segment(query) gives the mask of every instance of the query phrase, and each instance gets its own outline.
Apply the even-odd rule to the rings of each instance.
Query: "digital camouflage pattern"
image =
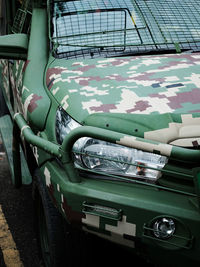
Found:
[[[200,76],[199,72],[200,58],[200,53],[195,54],[179,54],[173,55],[151,56],[84,60],[79,62],[72,60],[54,60],[48,67],[46,75],[46,84],[47,88],[66,111],[75,119],[81,123],[86,120],[89,115],[100,113],[150,115],[151,123],[151,129],[149,129],[149,119],[141,122],[148,127],[139,136],[166,143],[170,143],[174,139],[196,137],[193,133],[191,126],[199,124],[200,110],[199,106],[200,98]],[[152,130],[154,116],[159,114],[170,114],[169,116],[165,116],[164,123],[157,120]],[[186,125],[190,125],[190,134],[180,136],[179,129]],[[187,146],[193,146],[192,142],[199,142],[199,139],[191,139]],[[185,113],[191,114],[189,120],[185,119]],[[183,142],[178,145],[186,146],[186,142]],[[160,132],[155,130],[164,129]],[[78,105],[81,109],[77,109]]]
[[[200,53],[183,53],[158,55],[87,59],[61,59],[55,58],[55,51],[49,51],[48,18],[47,7],[42,6],[38,8],[33,8],[29,41],[28,51],[26,60],[0,61],[2,78],[1,82],[9,100],[12,93],[14,97],[13,118],[18,126],[21,137],[32,150],[41,180],[45,185],[53,203],[68,222],[84,230],[118,243],[133,248],[137,254],[144,253],[145,258],[152,258],[160,264],[166,254],[166,262],[171,266],[172,257],[174,265],[193,266],[199,261],[200,235],[199,227],[200,219],[199,213],[200,203],[200,171],[199,167],[200,123]],[[126,176],[110,174],[104,169],[100,172],[86,166],[79,172],[76,168],[72,154],[74,142],[82,136],[98,139],[144,151],[160,154],[168,157],[168,161],[161,171],[156,164],[156,168],[163,174],[153,183],[144,177]],[[73,129],[65,138],[61,145],[56,137],[58,109],[60,105],[69,115],[83,126]],[[153,225],[158,218],[172,218],[176,225],[176,233],[169,238],[161,240],[155,234]],[[119,218],[108,217],[108,209],[99,215],[99,207],[122,211]],[[84,211],[84,202],[94,205],[93,215]],[[134,159],[138,167],[145,167],[142,162],[138,162]],[[119,158],[119,162],[113,158],[113,163],[126,163]],[[147,5],[151,2],[154,7],[154,1],[145,1]],[[82,157],[89,157],[87,153]]]
[[[143,57],[117,58],[87,60],[79,62],[72,60],[55,60],[49,66],[46,76],[46,83],[47,87],[61,104],[66,111],[70,113],[73,117],[77,117],[77,109],[73,104],[76,99],[76,105],[80,106],[82,110],[81,119],[90,114],[98,112],[127,113],[133,113],[148,114],[157,113],[161,114],[166,113],[195,113],[200,112],[199,102],[200,100],[200,76],[199,72],[200,58],[200,54],[184,54],[182,55],[155,56]]]
[[[125,215],[123,216],[121,221],[115,222],[111,221],[110,219],[106,219],[99,216],[89,214],[85,214],[80,211],[83,205],[75,207],[73,197],[65,194],[62,190],[61,186],[53,181],[54,170],[49,165],[43,168],[43,172],[48,190],[53,199],[54,203],[60,210],[70,223],[79,227],[82,227],[84,231],[86,231],[107,239],[113,242],[133,248],[134,248],[134,238],[136,235],[136,225],[133,223],[131,223],[131,219]]]

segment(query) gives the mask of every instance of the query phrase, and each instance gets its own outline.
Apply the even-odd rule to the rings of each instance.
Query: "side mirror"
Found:
[[[0,58],[13,59],[27,59],[28,43],[28,36],[25,34],[12,34],[8,35],[0,36]]]

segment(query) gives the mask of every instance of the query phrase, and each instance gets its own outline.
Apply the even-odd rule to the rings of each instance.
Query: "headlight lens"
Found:
[[[78,168],[84,168],[99,172],[107,173],[115,175],[125,176],[129,177],[145,179],[152,181],[156,181],[160,177],[161,173],[158,169],[162,169],[167,162],[167,158],[163,156],[151,153],[145,152],[135,149],[122,146],[116,144],[94,139],[90,138],[80,138],[74,145],[73,150],[75,161],[75,166]]]
[[[81,126],[81,125],[71,118],[62,108],[58,108],[56,114],[56,138],[58,143],[61,145],[66,135],[72,130],[76,128]]]
[[[127,177],[145,179],[149,181],[156,181],[161,175],[160,169],[164,167],[167,162],[167,158],[163,156],[123,146],[116,144],[87,137],[83,137],[76,141],[73,147],[74,161],[75,167],[81,169],[90,170],[104,174],[108,173],[108,174]],[[63,144],[62,143],[65,137],[70,131],[76,128],[82,126],[75,121],[61,108],[58,108],[56,115],[56,137],[59,144]]]

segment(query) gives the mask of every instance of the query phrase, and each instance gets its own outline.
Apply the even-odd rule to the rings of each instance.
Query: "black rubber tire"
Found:
[[[66,251],[65,248],[65,236],[64,225],[62,217],[55,207],[52,204],[45,186],[40,179],[37,171],[34,178],[34,197],[36,217],[36,228],[38,236],[38,241],[44,266],[49,267],[54,267],[65,266],[63,264]]]
[[[20,135],[21,133],[19,128],[15,122],[13,124],[13,135],[12,146],[13,164],[13,171],[14,169],[13,176],[13,184],[15,188],[20,188],[22,185],[22,176],[21,163],[20,148],[20,144],[21,140]]]
[[[71,227],[62,216],[58,210],[54,206],[51,200],[47,191],[46,187],[41,180],[38,169],[35,173],[33,183],[33,197],[35,209],[35,223],[38,240],[40,251],[40,255],[43,260],[43,265],[46,267],[76,267],[80,266],[85,267],[89,267],[87,257],[86,257],[88,245],[87,246],[88,239],[84,232],[75,228]],[[44,241],[44,230],[46,233],[46,240],[48,243],[48,260],[44,248],[45,248]]]

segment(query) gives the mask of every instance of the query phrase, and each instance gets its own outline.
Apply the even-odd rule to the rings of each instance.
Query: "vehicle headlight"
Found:
[[[77,140],[73,147],[72,151],[74,155],[74,163],[76,168],[81,169],[88,170],[104,174],[108,173],[108,174],[127,177],[136,178],[146,179],[153,182],[157,180],[161,175],[161,170],[167,162],[167,158],[164,156],[135,149],[108,142],[95,139],[87,137],[84,137]],[[70,131],[76,128],[82,126],[72,119],[63,109],[59,108],[56,114],[56,137],[59,144],[63,144],[62,143],[65,137]]]
[[[81,138],[75,143],[73,147],[74,159],[75,167],[78,168],[91,170],[102,173],[106,174],[107,173],[119,176],[123,176],[137,178],[146,179],[152,181],[156,181],[160,177],[161,173],[159,170],[163,168],[167,162],[167,158],[163,156],[131,148],[108,142],[86,137],[85,138]]]
[[[81,126],[81,125],[71,118],[62,108],[58,108],[56,114],[56,128],[55,126],[56,132],[56,138],[58,143],[61,145],[66,135],[72,130],[76,128]]]

